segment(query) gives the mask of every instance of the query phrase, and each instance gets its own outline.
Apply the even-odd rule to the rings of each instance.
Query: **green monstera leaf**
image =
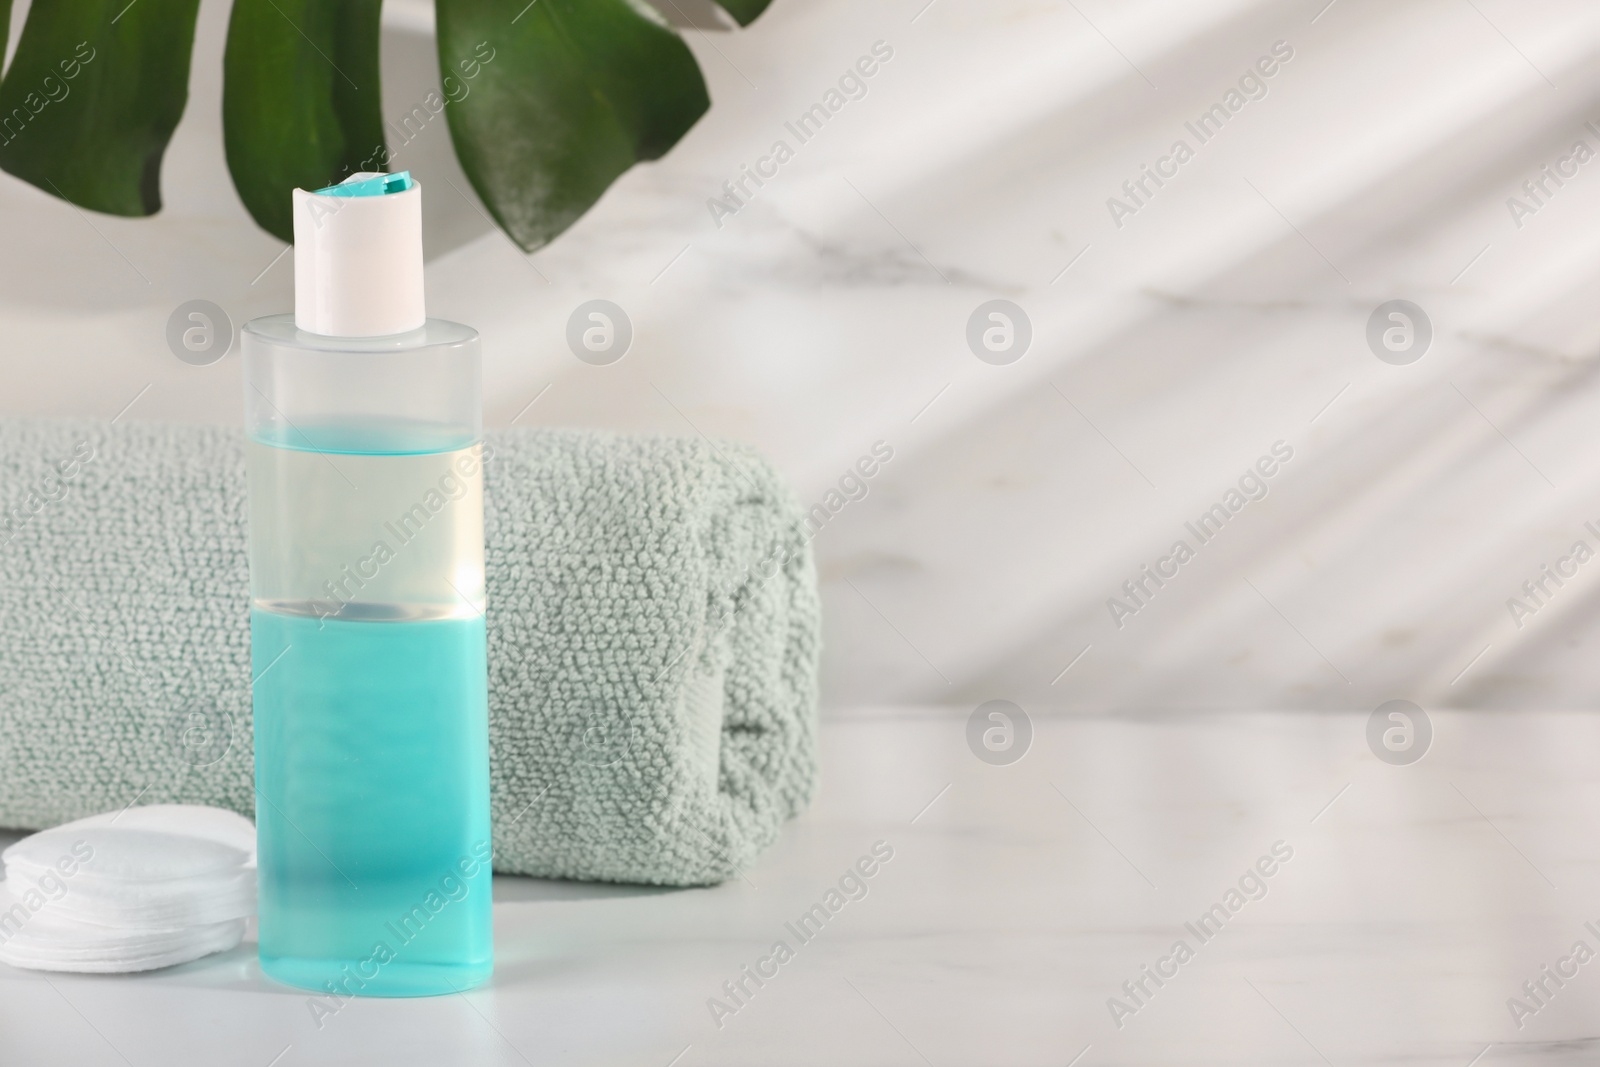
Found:
[[[198,0],[33,0],[14,57],[0,85],[0,168],[46,191],[89,209],[125,216],[151,215],[160,209],[159,174],[163,154],[185,106]]]
[[[716,0],[717,4],[730,14],[741,26],[749,26],[770,4],[772,0]]]
[[[513,20],[478,0],[437,0],[440,64],[445,73],[475,71],[471,93],[446,109],[452,138],[463,169],[498,223],[525,250],[537,249],[571,225],[636,161],[658,158],[681,138],[710,105],[705,86],[691,53],[670,26],[625,0],[534,0]]]
[[[324,188],[361,169],[383,170],[387,158],[379,74],[380,0],[234,0],[224,61],[223,119],[226,159],[241,199],[258,225],[287,242],[294,240],[290,190]]]
[[[700,69],[682,39],[644,0],[436,0],[439,51],[451,138],[464,171],[499,225],[525,250],[536,250],[569,227],[635,162],[659,158],[676,144],[710,106]],[[159,210],[161,159],[185,106],[198,0],[33,0],[11,67],[0,82],[0,168],[80,206],[119,215],[149,215]],[[260,227],[292,241],[291,190],[333,184],[357,170],[384,170],[388,160],[379,73],[380,0],[234,0],[224,59],[223,117],[226,158],[241,200]],[[754,20],[771,0],[715,0],[743,26]],[[11,0],[0,0],[0,31],[7,27]],[[466,81],[471,91],[449,92]]]

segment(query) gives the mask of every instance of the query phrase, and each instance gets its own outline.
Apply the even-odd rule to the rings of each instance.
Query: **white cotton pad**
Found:
[[[92,826],[115,826],[120,828],[161,831],[205,839],[232,846],[249,854],[249,863],[253,865],[256,849],[256,830],[251,820],[228,810],[200,805],[160,804],[128,808],[119,812],[108,812],[84,818],[55,827],[57,831]]]
[[[249,858],[249,852],[219,841],[170,832],[109,826],[58,827],[25,838],[0,853],[8,879],[18,877],[31,882],[51,873],[76,885],[89,882],[152,882],[199,878],[240,869]]]
[[[255,831],[250,821],[230,812],[190,805],[152,805],[78,820],[25,838],[0,853],[6,877],[0,884],[0,962],[39,969],[105,973],[140,971],[186,962],[237,945],[256,906]]]
[[[55,878],[35,880],[12,872],[0,888],[10,887],[12,895],[30,906],[47,925],[58,919],[71,923],[84,923],[131,930],[164,929],[196,924],[208,924],[250,916],[256,911],[256,868],[241,868],[219,875],[144,883]]]
[[[235,947],[242,939],[246,925],[244,919],[166,931],[150,931],[132,934],[89,927],[74,930],[57,927],[45,930],[29,924],[8,938],[0,938],[0,962],[22,968],[89,973],[124,973],[150,970],[186,962]]]
[[[256,869],[244,865],[249,856],[245,851],[215,839],[115,825],[68,825],[45,831],[17,842],[0,855],[13,897],[49,918],[134,929],[168,929],[186,925],[216,923],[254,915],[256,903]]]

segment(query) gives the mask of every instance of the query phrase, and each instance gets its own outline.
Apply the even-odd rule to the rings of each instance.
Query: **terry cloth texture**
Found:
[[[693,439],[545,430],[490,431],[485,449],[491,787],[496,870],[542,876],[673,885],[716,884],[746,867],[809,802],[815,787],[820,605],[801,512],[771,466],[748,448]],[[208,804],[254,816],[243,434],[221,427],[0,418],[0,826],[37,829],[137,802]]]

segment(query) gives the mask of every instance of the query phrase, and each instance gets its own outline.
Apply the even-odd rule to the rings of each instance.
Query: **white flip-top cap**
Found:
[[[420,186],[407,175],[356,173],[337,186],[315,192],[296,189],[292,192],[295,245],[295,320],[299,329],[320,335],[342,337],[376,337],[419,329],[425,322]]]

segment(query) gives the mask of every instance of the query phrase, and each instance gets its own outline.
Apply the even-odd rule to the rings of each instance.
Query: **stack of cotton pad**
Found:
[[[0,962],[34,969],[106,973],[143,971],[193,960],[238,945],[256,902],[255,829],[248,819],[220,809],[185,805],[154,805],[94,816],[37,833],[10,846],[0,855],[6,874],[0,885]]]

